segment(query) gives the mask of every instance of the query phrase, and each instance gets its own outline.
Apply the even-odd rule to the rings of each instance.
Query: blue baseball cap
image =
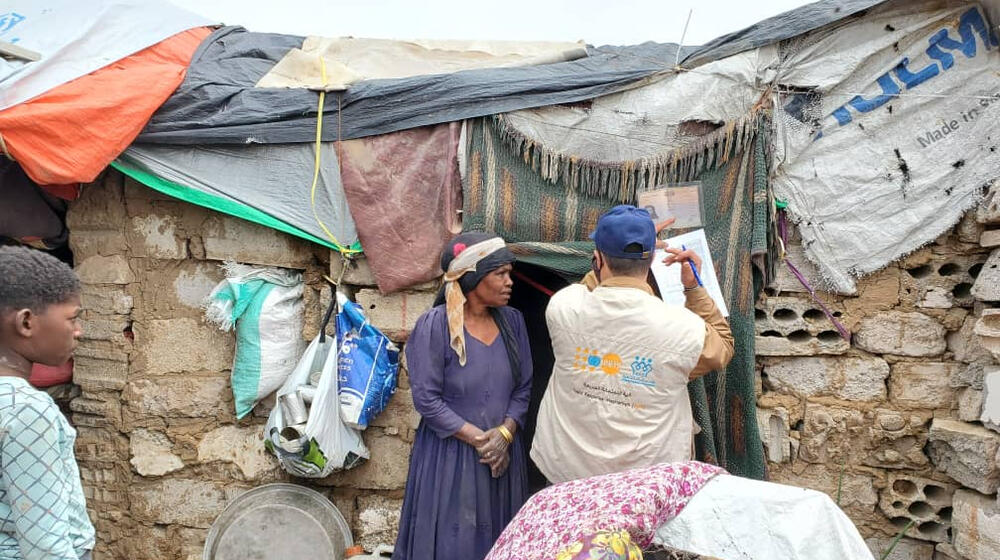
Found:
[[[655,249],[656,237],[655,225],[647,210],[630,205],[619,205],[609,210],[599,218],[595,231],[590,236],[595,242],[597,248],[600,252],[612,257],[631,259],[648,259]],[[626,247],[633,244],[638,245],[642,251],[625,251]]]

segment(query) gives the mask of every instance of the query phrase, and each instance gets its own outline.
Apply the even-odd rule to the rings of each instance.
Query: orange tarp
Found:
[[[19,163],[31,179],[42,185],[93,181],[100,172],[132,142],[154,113],[179,86],[196,48],[213,30],[206,27],[187,30],[85,76],[64,84],[26,102],[0,112],[0,134],[10,156]]]

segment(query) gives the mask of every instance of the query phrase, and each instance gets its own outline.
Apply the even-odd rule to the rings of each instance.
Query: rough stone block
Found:
[[[868,412],[851,409],[807,403],[800,433],[799,458],[805,462],[825,465],[858,464],[872,467],[897,469],[901,468],[918,469],[926,466],[929,462],[923,451],[927,438],[925,416],[882,409]]]
[[[850,343],[840,336],[835,327],[815,303],[808,299],[792,297],[769,297],[759,303],[755,312],[755,354],[762,356],[806,356],[826,354],[841,354],[850,349]],[[835,309],[835,313],[842,313]]]
[[[134,366],[136,370],[151,374],[207,371],[223,371],[231,368],[235,349],[234,335],[220,330],[199,320],[188,318],[176,318],[135,322],[134,328],[137,353]]]
[[[224,271],[217,263],[190,260],[173,261],[155,260],[143,260],[136,270],[138,281],[142,288],[140,305],[135,314],[137,320],[177,318],[185,317],[201,321],[204,315],[202,304],[211,291],[224,277]]]
[[[983,301],[1000,301],[1000,249],[994,250],[979,272],[971,291],[972,296],[977,299]]]
[[[160,377],[155,379],[141,379],[130,382],[123,395],[124,400],[128,403],[129,409],[139,414],[169,417],[215,417],[224,415],[233,407],[227,379],[220,377]]]
[[[312,250],[307,241],[295,239],[291,236],[266,227],[233,217],[221,215],[214,215],[204,223],[202,235],[206,258],[210,260],[231,261],[242,263],[275,266],[296,269],[303,269],[313,262]]]
[[[964,255],[952,252],[944,253],[932,252],[930,258],[920,264],[904,268],[901,278],[901,293],[900,302],[905,305],[927,308],[971,307],[974,301],[971,292],[976,273],[982,266],[985,256],[980,254]]]
[[[361,307],[372,324],[390,336],[395,333],[411,331],[419,317],[432,307],[436,294],[432,292],[403,292],[385,296],[381,295],[377,290],[363,289],[356,294],[356,300]]]
[[[935,553],[932,560],[966,560],[958,554],[951,543],[938,543],[935,548]]]
[[[980,345],[992,354],[994,360],[1000,362],[1000,309],[984,309],[981,316],[976,323],[973,332],[978,338]]]
[[[967,560],[995,560],[1000,557],[1000,510],[991,498],[966,490],[958,490],[954,497],[953,530],[954,534],[953,543],[955,550]]]
[[[974,244],[978,243],[982,232],[984,229],[983,224],[979,223],[977,219],[977,212],[973,209],[964,214],[955,229],[956,235],[960,242]]]
[[[772,409],[757,408],[757,420],[762,441],[765,447],[768,460],[774,463],[781,463],[790,462],[794,456],[793,452],[797,450],[797,446],[790,437],[789,413],[783,408],[779,407]]]
[[[182,469],[184,465],[182,460],[172,452],[173,444],[163,433],[141,429],[137,429],[130,434],[130,450],[132,457],[130,461],[136,472],[142,476],[157,477]]]
[[[945,329],[939,322],[921,313],[891,311],[867,318],[861,321],[859,330],[854,338],[855,343],[859,348],[874,353],[919,357],[938,356],[946,350]]]
[[[853,319],[867,316],[877,312],[889,310],[899,304],[900,297],[901,269],[893,264],[880,271],[860,279],[857,281],[858,291],[857,297],[847,298],[842,303],[848,319],[848,328],[854,330],[855,326]]]
[[[950,385],[951,378],[960,369],[964,368],[964,364],[948,363],[923,363],[901,362],[893,365],[889,386],[889,396],[891,401],[901,405],[919,408],[950,408],[955,401],[955,391]]]
[[[360,545],[367,551],[373,551],[378,545],[383,544],[393,545],[396,540],[402,506],[402,500],[380,496],[360,496],[358,500],[357,517],[355,535],[355,543]]]
[[[993,364],[993,357],[989,350],[982,345],[979,338],[974,332],[978,319],[974,316],[968,316],[959,330],[948,334],[947,338],[949,351],[953,352],[956,361],[972,364]]]
[[[236,466],[245,481],[256,481],[265,479],[274,474],[280,467],[276,459],[267,452],[263,445],[264,426],[241,427],[232,425],[228,425],[217,428],[205,435],[198,446],[198,461],[202,463],[223,462]]]
[[[978,419],[986,426],[996,431],[1000,431],[1000,367],[992,367],[984,370],[984,379],[981,406],[982,411]]]
[[[350,285],[368,287],[373,287],[377,286],[377,281],[364,255],[356,255],[349,259],[344,258],[338,251],[331,251],[330,258],[330,277],[335,280],[339,279],[343,271],[343,283]],[[345,264],[347,265],[344,271]]]
[[[979,426],[954,420],[936,418],[932,423],[929,434],[929,453],[932,461],[938,469],[963,485],[988,494],[996,492],[1000,483],[1000,469],[996,460],[997,452],[1000,447],[1000,435]]]
[[[125,388],[128,375],[128,363],[123,361],[95,359],[84,356],[78,351],[74,361],[73,379],[74,383],[81,386],[87,393],[105,391],[119,391]]]
[[[983,380],[985,372],[989,366],[980,363],[975,364],[969,364],[964,368],[957,371],[955,376],[951,379],[951,386],[955,388],[968,387],[981,391],[983,388]]]
[[[1000,229],[993,229],[991,230],[986,230],[981,234],[980,241],[981,246],[990,248],[995,247],[1000,247]]]
[[[958,415],[960,420],[967,422],[971,422],[980,421],[983,412],[984,396],[983,391],[977,390],[971,387],[967,387],[960,390],[958,396]]]
[[[363,464],[347,471],[337,473],[316,482],[320,485],[363,489],[384,490],[404,489],[407,477],[411,445],[399,438],[387,435],[377,430],[370,428],[362,434],[372,457]]]
[[[874,411],[874,418],[869,429],[871,440],[871,451],[860,461],[865,465],[883,468],[901,468],[918,469],[927,465],[929,461],[923,451],[927,441],[927,431],[926,426],[930,416],[913,413],[903,413],[896,411],[883,409]]]
[[[397,388],[386,408],[372,421],[371,426],[386,428],[387,433],[406,434],[409,430],[414,430],[419,426],[420,416],[413,406],[412,394],[409,389]]]
[[[840,470],[838,466],[811,465],[803,466],[799,463],[791,465],[772,465],[771,477],[773,482],[813,489],[828,494],[832,499],[836,499]],[[873,511],[879,501],[873,478],[866,474],[861,474],[845,471],[842,479],[840,504],[849,514]]]
[[[1000,224],[1000,182],[995,181],[989,188],[980,204],[976,210],[976,218],[979,223],[984,224]]]
[[[816,396],[832,396],[846,400],[867,401],[884,400],[886,395],[885,379],[889,377],[890,369],[888,363],[879,358],[857,357],[808,357],[790,358],[774,361],[764,367],[763,373],[766,377],[766,385],[773,390],[807,397]]]
[[[890,554],[884,557],[884,560],[933,560],[935,549],[934,544],[924,542],[908,538],[902,538],[895,546]],[[869,538],[865,540],[875,559],[876,558],[882,559],[885,551],[889,549],[893,544],[894,538]]]
[[[936,542],[947,542],[949,538],[948,531],[951,525],[952,505],[952,497],[958,486],[943,483],[933,480],[901,474],[891,474],[888,479],[886,487],[881,491],[879,507],[895,526],[904,527],[909,521],[913,521],[914,525],[907,535],[916,538]]]
[[[129,265],[128,259],[121,255],[106,256],[94,255],[79,262],[75,270],[82,283],[87,284],[128,284],[135,281],[135,276]]]
[[[123,176],[117,172],[111,172],[106,175],[102,181],[85,185],[78,199],[69,203],[66,219],[67,226],[71,232],[86,230],[105,230],[119,226],[126,221],[126,215],[123,194]]]
[[[119,230],[71,230],[68,241],[76,261],[82,261],[93,256],[102,256],[106,257],[126,254],[128,245],[125,235]],[[116,224],[109,224],[109,227],[116,227]]]
[[[228,502],[246,490],[230,483],[220,483],[187,479],[166,479],[146,484],[135,484],[129,487],[128,492],[132,514],[141,521],[160,524],[177,524],[191,527],[208,528],[219,514],[221,514]]]
[[[137,257],[145,257],[159,259],[183,259],[187,257],[186,239],[178,234],[176,220],[173,216],[148,213],[140,216],[133,216],[126,229],[126,235],[129,241],[131,255]]]
[[[106,285],[84,284],[81,290],[81,298],[84,309],[90,314],[101,315],[127,315],[131,313],[134,307],[134,300],[132,296],[126,293],[124,289],[118,286]]]

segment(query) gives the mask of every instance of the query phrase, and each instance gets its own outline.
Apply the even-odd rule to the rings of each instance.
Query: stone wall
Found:
[[[263,425],[274,400],[260,404],[251,417],[236,421],[229,381],[235,337],[205,323],[200,302],[223,276],[219,265],[225,260],[303,270],[308,284],[305,294],[307,313],[302,336],[311,340],[317,333],[323,305],[329,301],[330,291],[322,288],[322,274],[329,274],[329,251],[279,232],[165,197],[110,170],[101,180],[83,189],[83,198],[71,205],[67,220],[78,273],[83,283],[85,333],[77,354],[74,378],[81,394],[70,402],[71,420],[78,430],[77,454],[89,507],[98,532],[97,559],[198,559],[209,527],[228,502],[245,490],[268,482],[292,480],[262,448]],[[347,518],[358,541],[369,547],[394,540],[413,433],[419,418],[412,409],[405,371],[392,405],[364,434],[373,459],[355,470],[306,484],[329,497]],[[373,301],[372,314],[403,335],[433,296],[419,293],[374,303],[374,290],[360,289],[359,301]],[[394,323],[382,309],[396,300],[411,307]],[[354,271],[347,279],[370,283]]]
[[[267,482],[291,480],[263,450],[259,437],[272,402],[262,403],[250,418],[236,421],[228,381],[234,345],[233,336],[204,323],[200,302],[222,277],[222,260],[303,269],[306,278],[304,339],[315,337],[323,306],[331,296],[321,279],[324,273],[340,277],[377,326],[401,344],[434,295],[431,284],[399,295],[381,296],[363,259],[344,265],[339,257],[296,238],[159,195],[111,171],[71,206],[68,219],[77,268],[84,285],[86,335],[78,352],[75,380],[82,393],[69,404],[79,435],[77,450],[91,513],[98,530],[97,558],[199,558],[208,527],[229,501],[247,489]],[[969,216],[953,231],[934,244],[860,282],[857,293],[820,295],[855,335],[852,343],[846,343],[793,279],[785,274],[757,309],[757,344],[761,377],[759,415],[773,480],[841,494],[841,505],[878,551],[911,519],[917,522],[891,559],[996,558],[1000,520],[994,498],[1000,478],[996,457],[1000,436],[1000,370],[995,361],[1000,330],[995,301],[1000,300],[1000,251],[989,252],[1000,216],[995,204]],[[359,468],[306,484],[330,497],[351,524],[356,540],[367,547],[394,542],[413,433],[419,419],[413,408],[404,364],[399,389],[387,409],[364,434],[373,459]],[[796,244],[789,251],[797,264],[816,280]]]
[[[854,335],[851,344],[844,340],[798,282],[784,271],[757,307],[756,342],[761,379],[758,412],[772,480],[821,490],[836,498],[858,526],[878,559],[894,537],[912,521],[913,525],[890,558],[902,560],[1000,559],[1000,512],[995,497],[1000,480],[997,452],[1000,440],[1000,320],[1000,238],[999,191],[994,190],[980,209],[970,211],[957,227],[933,243],[862,281],[854,294],[820,294],[821,298]],[[814,284],[821,282],[796,243],[788,249],[791,258]]]

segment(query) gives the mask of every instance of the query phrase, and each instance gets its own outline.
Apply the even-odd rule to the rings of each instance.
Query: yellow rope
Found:
[[[348,256],[362,251],[343,246],[336,238],[320,218],[316,205],[316,192],[321,161],[322,131],[323,114],[326,92],[324,90],[319,92],[318,114],[317,119],[315,147],[315,153],[314,174],[311,189],[311,204],[314,216],[318,224],[324,232],[332,241],[336,248],[342,255]],[[320,66],[323,85],[325,87],[327,82],[327,78],[324,60],[320,56]]]

